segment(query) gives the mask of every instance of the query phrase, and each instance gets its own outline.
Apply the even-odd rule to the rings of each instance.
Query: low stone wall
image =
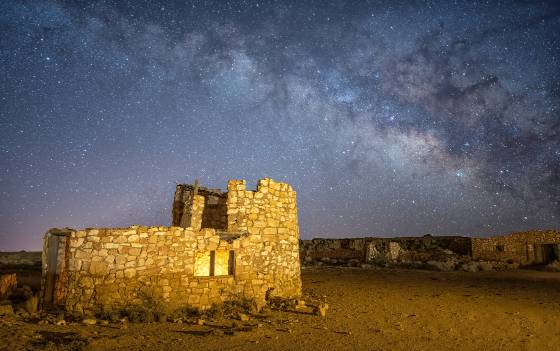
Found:
[[[29,266],[41,266],[41,252],[30,252],[22,251],[20,252],[0,252],[0,269],[4,267]]]
[[[448,267],[467,270],[508,269],[516,268],[520,265],[547,264],[553,268],[560,264],[560,231],[552,230],[543,231],[529,231],[485,238],[476,238],[456,236],[438,236],[379,238],[374,237],[351,239],[324,239],[302,240],[300,244],[300,255],[304,263],[311,264],[317,262],[354,265],[371,263],[380,265],[395,264],[401,264],[424,267],[425,262],[434,267],[441,263]],[[475,265],[481,266],[476,269]]]
[[[274,295],[286,297],[297,296],[301,292],[294,288],[297,284],[277,281],[275,275],[260,273],[266,271],[277,271],[281,275],[283,268],[293,270],[294,264],[288,260],[275,260],[274,267],[266,267],[265,253],[272,256],[276,253],[275,244],[253,237],[248,234],[238,235],[219,233],[212,229],[204,229],[197,233],[188,228],[170,227],[133,227],[118,229],[92,229],[69,232],[65,242],[67,249],[61,262],[63,266],[58,271],[55,304],[62,304],[66,310],[80,312],[87,310],[111,310],[122,309],[132,305],[161,304],[171,309],[183,307],[208,308],[212,304],[242,297],[253,299],[258,303],[264,303],[265,295],[270,288],[274,288]],[[211,251],[231,251],[235,252],[235,275],[195,277],[195,262],[197,255]],[[44,277],[48,267],[44,265]]]
[[[456,236],[428,236],[421,237],[408,237],[382,238],[372,237],[348,239],[317,239],[300,241],[300,257],[309,262],[316,260],[327,259],[343,262],[351,260],[353,262],[372,263],[426,261],[440,258],[438,256],[451,254],[463,256],[471,254],[471,238]]]
[[[558,258],[560,247],[560,231],[550,230],[546,231],[532,231],[522,232],[501,236],[497,236],[486,238],[473,238],[472,247],[473,259],[479,260],[508,261],[523,264],[531,264],[548,263],[546,253],[543,246],[547,244],[553,246],[548,250],[556,250],[556,257]]]

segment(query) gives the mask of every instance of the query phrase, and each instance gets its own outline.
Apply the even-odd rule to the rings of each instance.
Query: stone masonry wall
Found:
[[[266,290],[266,281],[274,281],[277,285],[281,285],[283,290],[294,296],[301,294],[301,286],[299,252],[299,232],[296,201],[296,193],[289,184],[276,182],[270,179],[266,178],[259,180],[256,191],[246,190],[246,182],[242,180],[236,180],[228,182],[228,198],[227,202],[228,228],[229,232],[246,231],[250,234],[253,244],[262,250],[260,255],[254,258],[255,267],[261,267],[258,274],[261,278],[256,280],[255,285],[262,284],[260,294]],[[238,273],[241,278],[251,275],[252,268],[246,264]],[[265,242],[270,244],[265,246]]]
[[[556,250],[560,249],[560,231],[549,230],[547,231],[531,231],[515,233],[508,235],[485,238],[473,238],[472,247],[473,258],[479,260],[506,261],[510,261],[522,264],[545,263],[545,258],[543,257],[542,244],[552,244],[556,245]]]
[[[163,305],[168,309],[191,307],[202,309],[208,308],[213,304],[244,297],[253,299],[257,307],[264,305],[267,294],[288,298],[301,296],[301,291],[296,194],[289,185],[266,179],[260,181],[257,191],[246,191],[244,181],[229,181],[227,194],[228,232],[211,228],[200,228],[204,222],[201,217],[207,201],[203,194],[192,196],[192,206],[189,210],[193,227],[142,227],[69,230],[64,241],[67,249],[61,249],[63,256],[57,260],[56,270],[64,273],[64,279],[57,279],[55,290],[60,291],[57,295],[56,303],[68,311],[82,312],[87,311],[124,309],[133,305],[156,303]],[[196,258],[207,257],[210,251],[215,251],[216,260],[226,260],[230,251],[234,252],[234,266],[233,275],[210,276],[195,276]],[[50,231],[45,236],[44,257],[44,278],[49,268],[47,256]]]
[[[172,225],[184,227],[197,227],[197,226],[190,222],[195,218],[201,222],[198,227],[210,228],[225,230],[227,227],[227,194],[214,189],[208,189],[204,187],[198,187],[188,184],[177,184],[172,209]],[[200,196],[196,199],[203,202],[205,206],[199,206],[200,213],[194,214],[191,212],[196,209],[193,207],[196,196]]]
[[[340,260],[359,260],[360,262],[389,261],[395,261],[399,260],[403,261],[421,259],[428,259],[435,252],[443,250],[448,250],[458,255],[470,255],[471,247],[471,238],[456,236],[434,236],[429,235],[421,237],[406,237],[384,238],[372,237],[344,239],[322,239],[302,240],[300,244],[300,254],[302,258],[309,257],[308,260],[318,260],[325,258]]]

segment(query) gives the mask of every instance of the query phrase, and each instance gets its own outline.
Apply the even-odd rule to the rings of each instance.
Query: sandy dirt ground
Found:
[[[411,270],[336,268],[307,268],[302,271],[305,296],[309,301],[326,298],[329,308],[326,318],[299,312],[275,312],[259,318],[253,317],[245,324],[254,326],[251,331],[239,331],[231,335],[213,332],[218,327],[168,323],[138,324],[131,323],[88,326],[72,323],[62,326],[37,324],[5,317],[0,320],[0,350],[46,349],[51,350],[301,350],[541,350],[560,350],[560,274],[525,270],[502,272],[438,272]]]

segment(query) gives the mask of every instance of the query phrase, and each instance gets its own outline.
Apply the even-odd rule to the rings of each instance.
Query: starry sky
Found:
[[[560,3],[552,1],[121,1],[2,1],[0,8],[0,250],[40,250],[42,236],[49,227],[170,225],[170,207],[176,183],[192,183],[197,177],[204,186],[226,189],[227,179],[247,179],[250,189],[263,176],[291,183],[297,191],[302,238],[453,234],[480,236],[530,229],[560,227]]]

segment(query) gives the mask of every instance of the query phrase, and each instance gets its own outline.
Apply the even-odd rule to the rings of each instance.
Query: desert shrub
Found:
[[[111,320],[111,322],[116,322],[121,318],[126,317],[130,322],[137,323],[151,323],[155,321],[167,321],[168,310],[155,290],[149,286],[144,286],[136,291],[136,294],[141,302],[142,303],[131,304],[126,306],[118,312],[112,311],[108,311],[104,318]]]
[[[153,311],[142,306],[137,306],[133,308],[129,308],[124,311],[129,321],[133,323],[151,323],[155,321],[155,316]]]
[[[213,303],[210,308],[204,311],[204,316],[210,318],[219,319],[217,318],[222,318],[224,315],[224,311],[223,304],[221,304]]]
[[[271,309],[282,310],[290,308],[294,308],[297,304],[297,300],[295,299],[284,298],[276,296],[275,297],[271,297],[267,302],[267,304]]]
[[[96,319],[105,320],[110,320],[112,312],[105,307],[104,305],[98,304],[93,309],[93,315]]]
[[[191,318],[198,317],[201,315],[199,310],[193,307],[188,306],[186,307],[182,307],[175,310],[171,313],[170,317],[173,319],[186,319]]]
[[[144,307],[151,312],[156,315],[165,314],[167,311],[167,309],[162,301],[161,297],[158,295],[157,291],[153,288],[149,286],[145,286],[137,291],[137,295],[141,300]]]
[[[236,315],[241,312],[241,313],[250,314],[254,312],[256,308],[256,304],[254,299],[239,295],[235,297],[226,301],[223,305],[224,315],[230,317]]]

